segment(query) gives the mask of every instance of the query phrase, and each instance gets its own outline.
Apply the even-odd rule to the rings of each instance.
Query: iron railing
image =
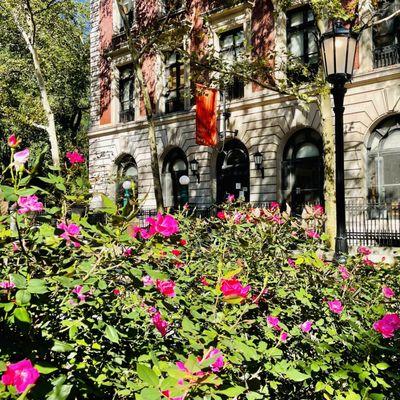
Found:
[[[374,49],[374,68],[378,68],[385,67],[393,65],[400,63],[400,44],[395,44]]]
[[[354,202],[350,202],[346,204],[346,215],[347,233],[349,244],[356,245],[391,247],[400,247],[400,203],[376,203]]]

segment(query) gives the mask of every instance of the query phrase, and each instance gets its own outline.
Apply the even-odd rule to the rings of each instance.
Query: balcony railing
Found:
[[[378,68],[385,67],[393,65],[400,63],[400,44],[395,44],[374,49],[374,68]]]

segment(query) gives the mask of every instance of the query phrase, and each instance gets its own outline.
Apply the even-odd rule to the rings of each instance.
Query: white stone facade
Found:
[[[244,99],[230,101],[228,107],[230,112],[229,129],[238,131],[237,137],[248,149],[250,160],[250,202],[281,200],[281,166],[283,150],[290,136],[300,129],[309,127],[321,133],[320,113],[316,104],[311,104],[308,111],[301,107],[298,102],[269,90],[252,92],[250,83],[246,89]],[[348,199],[365,199],[367,195],[366,165],[367,155],[367,143],[371,133],[378,123],[389,116],[400,112],[400,64],[373,70],[370,31],[365,31],[360,41],[360,67],[356,72],[352,83],[348,85],[348,90],[345,100],[345,169],[346,195]],[[99,58],[98,7],[99,1],[91,0],[92,15],[91,50],[92,80],[92,123],[90,131],[90,172],[94,191],[115,195],[116,162],[122,154],[129,154],[133,156],[137,164],[139,176],[138,189],[139,199],[144,199],[144,206],[150,208],[155,206],[145,117],[137,117],[133,123],[118,123],[118,96],[113,93],[112,110],[112,123],[107,125],[99,125],[99,78],[98,66]],[[189,203],[207,206],[216,202],[216,162],[218,150],[197,145],[195,141],[195,110],[191,110],[169,114],[158,113],[156,119],[158,151],[161,169],[164,159],[169,150],[175,147],[182,149],[189,161],[195,158],[199,163],[200,183],[190,172]],[[253,155],[258,151],[264,156],[264,179],[255,167]]]

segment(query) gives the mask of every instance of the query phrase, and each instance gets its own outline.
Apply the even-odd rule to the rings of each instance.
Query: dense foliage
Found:
[[[86,1],[72,0],[54,1],[32,0],[28,2],[22,1],[6,1],[0,4],[0,128],[2,132],[23,132],[22,136],[29,145],[32,153],[38,153],[48,141],[47,134],[40,125],[46,125],[46,118],[42,105],[38,85],[35,78],[33,61],[26,44],[13,19],[5,6],[9,5],[17,8],[27,2],[35,18],[35,28],[38,53],[51,103],[55,116],[60,147],[64,151],[72,146],[88,149],[86,135],[89,122],[89,34],[89,7]],[[6,154],[2,134],[0,144],[0,164]]]
[[[395,267],[370,262],[367,249],[363,248],[344,265],[338,266],[324,259],[323,213],[321,207],[307,208],[301,221],[281,212],[275,203],[267,209],[253,209],[245,205],[239,206],[231,197],[215,218],[194,219],[187,209],[176,215],[159,215],[144,222],[136,219],[134,204],[119,211],[111,200],[103,196],[104,212],[108,213],[107,223],[89,223],[90,215],[79,216],[68,211],[72,201],[71,176],[78,176],[83,160],[77,153],[70,153],[68,165],[64,171],[50,170],[45,177],[35,176],[36,169],[26,169],[29,151],[16,151],[18,140],[10,142],[12,149],[12,164],[3,174],[0,196],[10,204],[10,212],[0,217],[0,375],[0,398],[61,399],[269,399],[399,399],[399,339],[396,333],[400,326],[398,297],[400,293],[399,277]]]

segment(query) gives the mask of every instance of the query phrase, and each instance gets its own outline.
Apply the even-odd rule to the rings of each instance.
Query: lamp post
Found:
[[[199,184],[200,182],[200,177],[198,169],[199,168],[199,164],[197,160],[196,159],[192,159],[194,160],[190,161],[190,168],[192,172],[193,175],[197,177],[197,180]]]
[[[258,150],[254,155],[254,161],[256,168],[256,169],[261,171],[262,177],[264,180],[264,173],[263,160],[263,156]]]
[[[129,200],[131,196],[131,192],[132,182],[128,180],[127,180],[122,183],[122,186],[124,190],[123,203],[123,207],[125,207],[129,202]]]
[[[351,80],[353,73],[354,64],[357,42],[357,35],[349,29],[345,28],[340,21],[335,21],[331,30],[324,33],[320,39],[320,45],[324,70],[328,82],[332,84],[331,92],[334,100],[335,126],[336,189],[336,218],[337,224],[334,259],[339,262],[343,262],[348,251],[346,228],[345,203],[344,168],[344,134],[343,130],[344,98],[346,91],[345,84]]]

